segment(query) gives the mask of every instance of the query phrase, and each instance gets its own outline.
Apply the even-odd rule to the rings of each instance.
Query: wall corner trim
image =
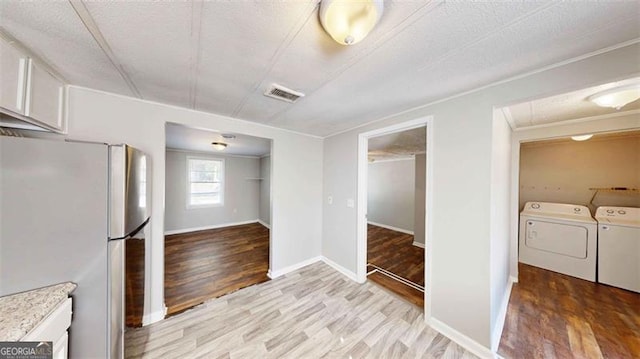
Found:
[[[270,229],[270,225],[263,221],[259,219],[258,218],[257,223],[258,223],[267,228],[268,229]]]
[[[418,242],[414,241],[412,243],[413,247],[414,246],[425,249],[425,244],[423,243]]]
[[[269,269],[267,276],[272,279],[274,279],[304,267],[317,262],[322,261],[322,256],[316,256],[286,267],[278,270],[273,270]]]
[[[414,232],[409,230],[404,229],[388,225],[370,221],[367,221],[367,223],[372,225],[376,226],[395,231],[402,233],[408,234],[410,235],[414,235]]]
[[[269,270],[267,276],[272,279],[282,276],[299,269],[317,262],[323,262],[334,269],[342,274],[354,282],[358,282],[355,274],[342,266],[327,258],[323,256],[316,256],[300,262],[275,271]]]
[[[355,282],[358,282],[356,274],[324,256],[321,256],[323,262],[325,263],[337,271],[344,275],[351,280]]]
[[[164,319],[166,315],[168,308],[165,306],[163,306],[163,309],[143,315],[142,322],[142,326],[146,326],[160,321]]]
[[[233,226],[244,225],[254,223],[261,223],[257,218],[252,220],[238,222],[226,223],[215,225],[199,227],[188,228],[176,230],[165,231],[163,235],[171,235],[184,233],[214,229],[228,227]]]
[[[510,296],[512,291],[513,285],[517,281],[514,277],[510,276],[508,280],[508,284],[503,297],[498,314],[497,320],[491,334],[492,338],[492,351],[497,353],[502,335],[506,318]]]
[[[477,356],[484,359],[490,359],[499,358],[499,356],[486,347],[444,323],[432,317],[427,323],[430,327],[439,332]]]

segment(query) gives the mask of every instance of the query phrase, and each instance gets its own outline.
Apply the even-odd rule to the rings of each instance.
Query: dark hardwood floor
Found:
[[[508,308],[506,321],[498,353],[507,358],[640,358],[640,294],[567,276],[528,265],[519,264],[519,283],[514,284]]]
[[[269,230],[260,224],[255,223],[245,225],[165,236],[165,302],[168,308],[168,315],[178,313],[209,300],[251,285],[269,280],[267,274],[269,263]]]
[[[424,249],[413,245],[414,236],[369,224],[367,232],[367,259],[368,263],[408,280],[424,288]],[[380,273],[373,273],[367,277],[374,282],[386,288],[418,306],[423,307],[424,301],[424,293],[401,282]],[[375,268],[368,267],[368,273]]]
[[[140,240],[127,240],[125,250],[125,325],[129,327],[138,327],[142,326],[142,321],[144,301],[144,292],[145,270],[144,266],[145,252],[145,242]]]

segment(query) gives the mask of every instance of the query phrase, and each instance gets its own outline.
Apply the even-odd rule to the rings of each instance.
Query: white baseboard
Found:
[[[509,278],[513,285],[513,283],[518,283],[518,278],[515,276],[510,276]]]
[[[270,225],[259,219],[258,218],[257,222],[268,229],[270,229]]]
[[[425,248],[425,244],[423,243],[418,242],[414,241],[413,241],[412,245],[415,246],[419,247],[424,249]]]
[[[510,296],[514,282],[514,277],[509,277],[507,287],[504,294],[498,314],[495,325],[492,332],[492,351],[497,352],[502,334],[506,318],[507,312]]]
[[[414,233],[415,232],[404,229],[387,225],[369,221],[367,223],[372,225],[384,228],[395,231],[407,234],[414,235]]]
[[[472,353],[481,358],[490,359],[496,358],[495,354],[491,350],[465,335],[434,318],[431,318],[428,323],[430,327],[439,332]]]
[[[168,308],[164,305],[163,309],[151,313],[145,314],[143,316],[142,321],[142,325],[145,326],[149,325],[162,320],[165,318]]]
[[[185,233],[205,230],[214,229],[233,226],[243,225],[260,222],[258,219],[239,222],[226,223],[214,225],[200,227],[196,227],[176,230],[165,231],[163,235],[169,235]]]
[[[357,278],[356,274],[340,265],[333,261],[323,256],[321,256],[323,262],[330,266],[337,271],[344,275],[351,280],[357,282]]]
[[[272,279],[279,277],[296,270],[306,266],[322,260],[322,256],[317,256],[300,262],[275,271],[269,269],[267,275]]]

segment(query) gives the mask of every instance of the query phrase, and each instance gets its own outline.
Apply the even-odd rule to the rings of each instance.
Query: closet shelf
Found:
[[[597,196],[600,192],[629,192],[632,194],[640,194],[640,190],[636,188],[618,187],[607,187],[605,188],[589,188],[589,190],[594,191],[594,193],[589,203],[590,205],[594,206],[593,202]]]

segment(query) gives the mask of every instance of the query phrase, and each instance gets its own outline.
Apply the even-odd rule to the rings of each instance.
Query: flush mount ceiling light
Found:
[[[364,39],[373,28],[382,16],[383,10],[383,0],[322,0],[320,6],[319,15],[321,24],[329,35],[337,42],[343,45],[352,45],[357,43]]]
[[[633,84],[635,85],[624,86],[600,92],[590,96],[586,99],[600,106],[614,108],[618,110],[630,103],[639,99],[640,97],[640,84]]]
[[[226,149],[227,145],[226,143],[218,142],[213,142],[211,143],[215,150],[222,151]]]
[[[584,134],[586,135],[582,135],[572,136],[571,139],[575,141],[585,141],[593,137],[593,134]]]

